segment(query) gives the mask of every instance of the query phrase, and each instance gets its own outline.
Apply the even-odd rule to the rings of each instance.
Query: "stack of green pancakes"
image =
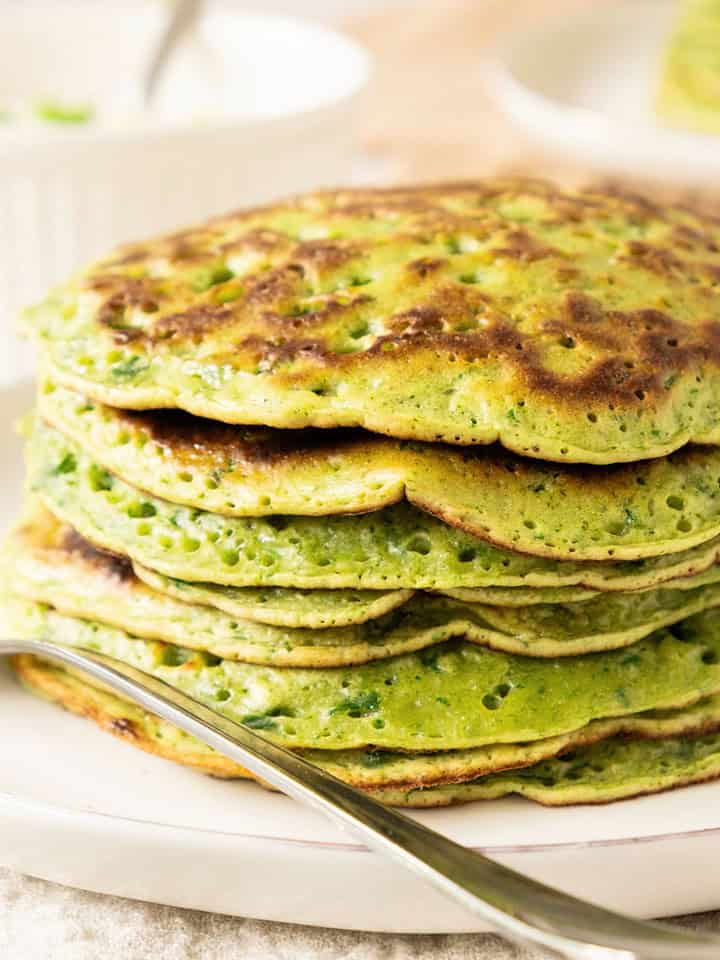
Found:
[[[42,357],[36,408],[26,421],[28,502],[5,550],[5,632],[97,650],[141,668],[393,805],[424,807],[517,793],[546,804],[607,801],[720,777],[720,224],[634,196],[564,191],[536,181],[500,180],[403,189],[326,192],[228,216],[165,238],[124,248],[76,277],[26,316]],[[24,655],[14,665],[27,686],[142,748],[220,777],[247,775],[221,755],[75,673]]]

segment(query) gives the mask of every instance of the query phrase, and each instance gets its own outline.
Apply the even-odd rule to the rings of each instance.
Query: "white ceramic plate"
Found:
[[[662,53],[676,7],[673,0],[618,0],[587,5],[584,9],[538,21],[531,29],[514,31],[503,38],[486,68],[486,79],[500,106],[520,125],[540,141],[588,165],[650,178],[716,183],[720,166],[720,137],[688,133],[662,125],[653,112],[653,101],[658,85]]]
[[[474,918],[403,870],[375,856],[322,818],[287,799],[251,784],[214,781],[144,754],[18,689],[8,670],[0,667],[0,863],[20,871],[90,890],[199,909],[267,919],[366,930],[417,932],[450,932],[482,929]],[[517,799],[422,813],[425,823],[532,876],[597,902],[648,917],[720,908],[720,782],[608,806],[551,810]],[[0,393],[0,431],[4,460],[0,476],[0,515],[6,524],[18,506],[22,470],[19,445],[9,425],[31,402],[28,387]]]

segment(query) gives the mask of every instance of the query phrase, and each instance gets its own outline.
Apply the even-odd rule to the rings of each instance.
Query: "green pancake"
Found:
[[[575,560],[632,559],[681,552],[720,534],[720,448],[688,448],[658,460],[605,468],[552,465],[521,459],[496,447],[466,451],[448,446],[402,442],[355,431],[283,431],[235,427],[198,419],[177,411],[130,413],[92,402],[46,380],[38,396],[38,414],[96,460],[101,466],[136,487],[166,500],[228,516],[321,515],[371,512],[404,499],[449,524],[499,546],[539,556]]]
[[[412,590],[365,591],[361,590],[299,590],[280,588],[231,587],[201,582],[197,583],[166,577],[138,564],[131,564],[136,577],[156,591],[189,603],[213,607],[233,617],[281,627],[323,629],[365,623],[401,606],[414,595]]]
[[[513,608],[543,604],[548,605],[581,603],[600,596],[603,591],[580,587],[538,588],[520,588],[481,587],[446,589],[442,594],[467,603],[481,603],[495,606]],[[720,566],[716,564],[694,574],[684,575],[658,583],[625,591],[633,596],[660,589],[675,590],[692,590],[720,582]],[[224,587],[217,587],[217,591],[223,591]]]
[[[70,527],[62,524],[38,501],[30,499],[3,552],[11,577],[22,578],[30,585],[52,582],[69,596],[83,597],[86,592],[84,584],[89,579],[95,582],[103,596],[96,598],[107,604],[121,582],[133,580],[132,572],[155,591],[203,607],[212,606],[233,618],[278,626],[322,629],[363,623],[401,606],[413,595],[413,590],[377,591],[347,590],[316,590],[308,591],[277,588],[237,588],[190,582],[164,577],[146,568],[130,564],[122,558],[96,550]],[[120,597],[116,597],[117,604],[125,601]]]
[[[678,5],[677,21],[669,38],[665,54],[657,103],[659,117],[673,125],[705,133],[720,134],[720,8],[715,0],[682,0]]]
[[[213,606],[234,616],[278,625],[320,627],[341,625],[339,613],[347,604],[355,618],[345,622],[364,622],[401,605],[412,595],[413,591],[296,590],[279,588],[237,588],[204,582],[195,583],[164,576],[137,563],[132,563],[133,570],[140,580],[162,593],[190,602]],[[513,588],[487,587],[446,589],[437,593],[467,603],[512,608],[545,605],[581,603],[601,595],[602,591],[579,587],[539,588]],[[691,590],[720,582],[720,565],[716,564],[700,573],[676,578],[653,586],[631,591],[633,595],[661,589],[676,590]]]
[[[238,586],[266,586],[308,588],[418,589],[445,590],[461,587],[532,587],[583,586],[604,590],[635,590],[702,571],[715,564],[720,548],[720,538],[679,554],[634,561],[582,563],[532,557],[498,548],[402,503],[363,516],[239,518],[222,516],[174,504],[144,494],[101,468],[74,443],[44,424],[37,424],[30,439],[28,461],[29,485],[55,515],[75,528],[85,539],[172,578]]]
[[[187,602],[213,606],[233,616],[283,626],[319,628],[365,622],[401,605],[412,596],[413,591],[296,590],[279,588],[238,588],[204,582],[192,582],[165,576],[134,562],[133,569],[138,578],[154,589]],[[580,587],[538,588],[521,588],[481,587],[448,589],[437,593],[466,603],[512,608],[540,605],[564,605],[584,602],[609,592]],[[626,592],[633,595],[662,589],[691,591],[720,582],[720,565],[716,564],[700,573],[663,582],[657,585]]]
[[[406,754],[374,750],[337,751],[303,750],[304,757],[341,779],[365,790],[370,790],[397,805],[431,805],[435,796],[439,806],[452,800],[452,792],[436,791],[437,785],[477,787],[493,773],[538,765],[544,760],[561,755],[565,786],[578,786],[587,774],[583,760],[587,746],[614,738],[619,746],[621,737],[639,738],[643,741],[706,737],[716,730],[720,720],[720,698],[715,697],[678,711],[656,712],[608,721],[597,721],[574,733],[528,744],[493,745],[483,748],[427,754]],[[228,778],[251,777],[250,772],[173,726],[107,690],[89,684],[82,676],[28,656],[16,657],[13,664],[22,682],[29,690],[77,714],[91,718],[105,730],[146,751],[215,776]],[[659,768],[663,768],[663,744],[648,745],[647,755],[659,748]],[[669,742],[667,756],[677,749]],[[549,774],[544,773],[544,786],[549,786]],[[533,769],[526,770],[527,778],[532,779]],[[632,784],[632,776],[622,782]]]
[[[401,596],[408,600],[414,591],[297,590],[278,588],[242,588],[204,582],[192,582],[165,576],[136,562],[131,565],[138,578],[158,591],[188,602],[199,603],[216,607],[232,615],[280,625],[322,627],[342,624],[312,620],[318,613],[325,610],[325,601],[315,610],[315,597],[329,597],[328,607],[332,606],[333,612],[343,596],[368,598],[375,597],[378,604],[393,601],[392,609],[401,604],[393,602]],[[581,602],[599,595],[600,592],[581,587],[541,588],[465,588],[443,591],[442,594],[468,602],[478,602],[494,606],[522,607],[542,603],[566,603]],[[266,617],[261,601],[251,606],[246,599],[246,595],[272,596],[272,603],[282,607],[283,619],[271,620]],[[714,567],[704,573],[670,583],[683,583],[708,578],[716,571],[715,578],[720,580],[720,567]],[[375,617],[370,615],[351,622],[364,622]],[[369,606],[374,611],[377,607],[374,600]],[[297,614],[296,619],[291,620],[291,614]],[[250,614],[241,612],[250,609]]]
[[[543,657],[566,656],[625,647],[658,629],[720,604],[720,583],[690,590],[659,589],[639,595],[606,593],[586,602],[567,605],[534,605],[524,608],[498,608],[419,593],[393,611],[360,624],[338,628],[310,629],[284,628],[236,618],[213,607],[192,601],[188,594],[159,592],[138,579],[127,562],[97,551],[70,530],[53,531],[50,522],[44,518],[17,529],[5,547],[5,578],[9,588],[23,597],[49,605],[67,615],[111,625],[138,636],[207,651],[223,658],[280,666],[327,667],[362,663],[423,649],[456,637],[507,652]]]
[[[706,782],[720,777],[720,734],[716,733],[694,739],[683,737],[657,741],[628,741],[622,738],[613,739],[574,751],[570,758],[557,757],[527,768],[492,774],[471,782],[408,790],[393,788],[374,790],[375,797],[388,805],[412,808],[429,808],[480,800],[489,800],[515,794],[548,806],[564,806],[578,804],[599,804],[656,793],[691,784]]]
[[[381,610],[375,612],[377,627],[362,623],[345,627],[301,628],[273,626],[256,620],[239,618],[205,604],[179,600],[147,586],[135,576],[130,563],[95,549],[71,530],[38,511],[12,534],[5,545],[2,566],[6,587],[26,598],[50,605],[66,614],[115,626],[137,635],[208,652],[224,658],[281,666],[330,667],[360,663],[422,648],[436,642],[436,630],[430,625],[423,626],[421,616],[417,628],[396,629],[395,621]],[[278,591],[280,602],[271,597],[269,601],[286,616],[317,612],[310,591],[301,597],[299,607],[292,605],[293,591]],[[269,591],[236,588],[235,593],[273,594]],[[264,607],[258,602],[254,608],[245,600],[248,610],[264,615]],[[449,623],[445,633],[456,636],[461,628]],[[410,590],[388,594],[386,600],[411,594]]]
[[[514,608],[542,604],[563,604],[583,602],[599,595],[600,591],[584,587],[571,587],[544,587],[540,588],[526,587],[486,587],[445,589],[443,594],[465,602],[473,603],[477,602],[490,605]]]
[[[657,457],[693,441],[716,444],[720,439],[717,300],[720,228],[711,218],[616,192],[566,192],[535,180],[503,179],[459,184],[317,193],[218,219],[171,236],[124,248],[73,279],[27,315],[27,324],[57,381],[114,406],[136,409],[174,408],[221,421],[286,428],[359,426],[392,436],[464,444],[500,443],[517,452],[544,459],[607,463]]]
[[[165,644],[137,639],[111,627],[62,615],[42,605],[9,597],[5,604],[5,629],[17,637],[45,637],[52,641],[101,651],[170,683],[229,718],[263,730],[270,738],[288,747],[333,750],[366,747],[424,752],[533,741],[573,732],[596,720],[687,706],[720,692],[720,611],[710,611],[656,633],[628,649],[555,660],[536,659],[492,651],[459,641],[351,668],[315,669],[287,669],[235,662]]]

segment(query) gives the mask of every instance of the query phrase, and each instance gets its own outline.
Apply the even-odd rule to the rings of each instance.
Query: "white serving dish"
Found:
[[[484,79],[500,106],[514,121],[545,146],[599,171],[716,187],[720,168],[720,137],[687,132],[664,125],[654,114],[653,101],[658,90],[662,52],[677,8],[673,0],[612,0],[594,3],[543,19],[536,17],[531,28],[519,28],[502,37],[484,67]]]
[[[249,783],[215,781],[144,754],[96,729],[90,722],[72,716],[23,692],[0,662],[0,724],[3,762],[0,766],[0,864],[60,883],[110,894],[204,910],[273,920],[361,930],[432,933],[482,930],[480,921],[399,867],[382,859],[318,815],[290,800]],[[534,877],[591,900],[641,916],[663,916],[720,908],[720,782],[606,806],[546,809],[516,798],[418,814],[421,821]],[[10,433],[10,422],[31,404],[31,388],[0,392],[0,435],[5,458],[0,476],[0,516],[5,525],[17,510],[22,478],[19,440]]]
[[[89,100],[98,105],[99,121],[79,127],[24,122],[0,126],[0,316],[7,329],[18,311],[80,265],[110,250],[116,243],[139,239],[245,205],[261,203],[276,196],[347,181],[352,159],[354,109],[370,72],[366,53],[346,37],[319,24],[247,11],[210,0],[196,39],[180,51],[176,75],[181,102],[170,107],[161,94],[161,108],[151,117],[139,105],[138,77],[167,11],[164,1],[92,3],[75,0],[26,0],[4,5],[0,17],[0,92],[10,101],[30,101],[49,96],[78,104]],[[12,348],[0,353],[0,384],[13,381],[27,368],[27,352]],[[200,98],[187,112],[181,106],[193,97],[192,70],[207,78],[210,100],[217,90],[219,112],[215,115]]]

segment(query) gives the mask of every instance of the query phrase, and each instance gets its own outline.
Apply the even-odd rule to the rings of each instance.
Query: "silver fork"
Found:
[[[551,955],[588,960],[720,960],[720,938],[690,932],[657,923],[644,922],[597,907],[528,878],[454,842],[373,799],[245,727],[223,717],[160,680],[105,655],[43,641],[0,639],[0,655],[31,654],[83,671],[121,695],[176,726],[245,767],[281,791],[323,813],[361,838],[370,848],[397,861],[482,918],[498,932],[519,943],[547,948]]]

